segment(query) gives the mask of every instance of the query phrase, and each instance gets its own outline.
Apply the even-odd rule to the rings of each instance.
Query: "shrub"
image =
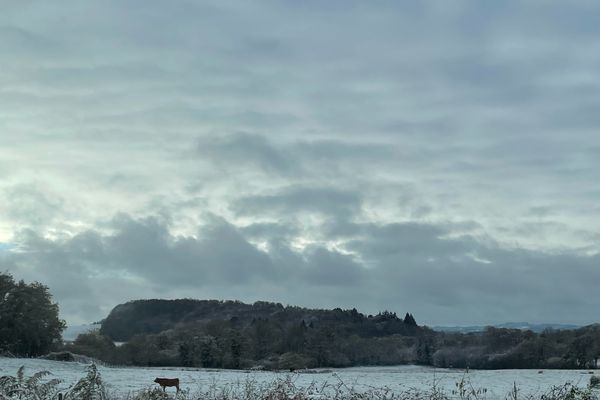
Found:
[[[45,382],[41,382],[45,377],[50,374],[48,371],[40,371],[27,378],[24,373],[24,368],[23,366],[18,369],[16,376],[4,376],[0,377],[0,399],[23,399],[40,400],[53,399],[57,394],[57,386],[61,381],[54,379]]]
[[[87,368],[87,375],[79,380],[72,388],[68,390],[64,397],[64,400],[108,400],[108,397],[100,375],[95,364],[90,364]]]
[[[158,388],[153,388],[151,389],[145,389],[138,392],[134,394],[131,400],[165,400],[169,399],[169,395],[165,393],[162,389]]]
[[[315,360],[308,356],[297,353],[290,352],[280,355],[278,363],[279,369],[287,369],[294,370],[310,368],[316,366]]]

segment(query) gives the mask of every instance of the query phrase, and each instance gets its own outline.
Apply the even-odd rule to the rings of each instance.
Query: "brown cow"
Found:
[[[176,387],[178,393],[180,389],[179,386],[179,379],[177,378],[172,379],[168,378],[155,378],[154,382],[159,384],[163,389],[164,392],[167,386],[168,387]]]

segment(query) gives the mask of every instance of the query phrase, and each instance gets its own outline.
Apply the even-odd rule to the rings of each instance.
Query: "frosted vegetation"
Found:
[[[594,400],[599,399],[600,391],[592,386],[600,384],[598,376],[585,371],[565,370],[524,371],[520,370],[485,371],[462,371],[410,366],[355,368],[307,373],[281,373],[261,371],[233,371],[198,369],[164,368],[118,368],[30,359],[16,359],[0,358],[0,400],[57,400],[61,394],[64,400],[155,400],[173,399],[186,400],[275,400],[344,399],[363,400],[410,399],[437,400],[456,399],[460,400],[493,399]],[[166,395],[157,385],[152,383],[155,377],[180,377],[182,391],[178,393],[172,388],[167,388]]]

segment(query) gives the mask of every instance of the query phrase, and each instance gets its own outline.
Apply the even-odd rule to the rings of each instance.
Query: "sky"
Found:
[[[20,279],[47,284],[69,325],[102,320],[118,303],[141,298],[177,298],[263,300],[316,308],[355,308],[364,313],[411,312],[419,324],[442,325],[490,324],[511,321],[587,324],[598,322],[600,265],[600,5],[595,1],[337,1],[248,1],[68,0],[57,2],[0,0],[0,270]]]

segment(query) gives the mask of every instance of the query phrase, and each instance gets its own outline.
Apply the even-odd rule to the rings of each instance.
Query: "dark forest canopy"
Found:
[[[82,335],[66,349],[71,351],[97,357],[111,363],[150,366],[180,366],[222,368],[243,368],[256,367],[288,369],[315,367],[342,367],[360,365],[383,365],[416,364],[444,367],[493,369],[500,368],[597,368],[600,355],[600,324],[572,330],[546,330],[540,333],[524,330],[488,327],[482,332],[464,334],[433,331],[427,327],[419,326],[411,312],[400,318],[393,312],[385,311],[375,315],[364,315],[355,309],[345,310],[338,308],[331,310],[311,309],[266,302],[247,304],[236,301],[196,300],[185,299],[181,300],[139,300],[116,306],[103,323],[99,332]],[[127,342],[122,346],[116,347],[112,340]]]
[[[99,332],[81,336],[67,349],[92,356],[99,356],[106,361],[122,364],[145,365],[177,365],[203,367],[241,368],[257,366],[269,368],[343,367],[354,365],[387,365],[414,362],[407,349],[414,347],[417,338],[429,330],[419,327],[411,313],[403,319],[393,312],[384,311],[374,315],[364,315],[355,309],[343,310],[339,308],[330,310],[305,308],[261,301],[250,304],[234,301],[180,299],[182,300],[144,300],[132,301],[115,307],[103,322]],[[111,348],[112,341],[126,342],[123,346]]]
[[[199,300],[186,299],[174,300],[162,300],[155,299],[133,301],[116,306],[102,323],[100,333],[118,342],[126,341],[136,334],[154,334],[183,325],[197,324],[212,321],[230,321],[233,327],[244,328],[259,320],[275,321],[283,327],[301,324],[314,327],[335,325],[343,326],[346,334],[357,334],[364,337],[385,336],[394,334],[413,335],[418,331],[417,324],[411,314],[407,313],[404,319],[398,318],[395,313],[384,311],[374,316],[361,314],[356,309],[344,310],[338,308],[331,310],[305,308],[294,306],[284,306],[279,303],[259,301],[251,305],[237,301]]]

